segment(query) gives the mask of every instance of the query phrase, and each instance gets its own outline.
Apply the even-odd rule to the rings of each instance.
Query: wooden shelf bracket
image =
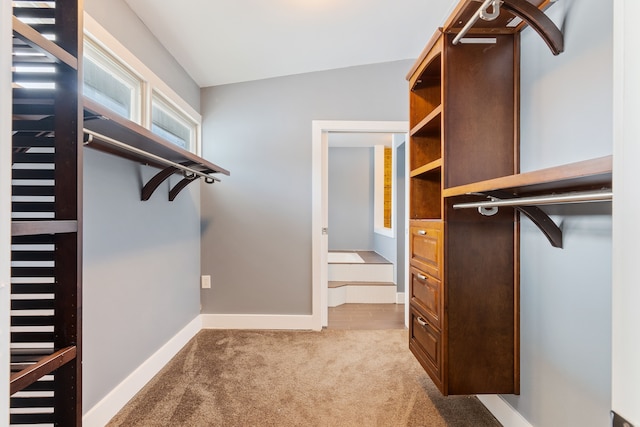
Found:
[[[560,54],[564,49],[564,41],[562,33],[549,17],[545,15],[542,11],[525,0],[504,0],[503,8],[509,11],[523,20],[539,34],[548,46],[554,55]]]
[[[554,55],[560,54],[564,49],[564,40],[562,32],[546,14],[531,3],[526,0],[485,0],[467,22],[452,41],[455,46],[467,33],[471,29],[478,19],[482,19],[486,21],[494,20],[500,13],[500,7],[519,18],[534,29],[546,43]],[[492,7],[492,12],[488,12],[488,7]]]
[[[493,191],[487,191],[474,194],[488,196],[491,200],[477,202],[454,204],[453,209],[474,208],[478,208],[481,214],[489,216],[495,214],[499,206],[510,206],[528,217],[542,232],[549,241],[553,247],[562,248],[562,231],[545,212],[535,205],[599,202],[612,200],[614,194],[610,190],[583,192],[575,192],[563,194],[526,197],[522,197],[505,191],[497,190]],[[482,211],[487,208],[493,208],[488,210]]]
[[[169,201],[173,201],[179,192],[183,189],[190,183],[197,180],[198,177],[203,177],[206,183],[212,183],[220,180],[209,174],[217,172],[211,169],[197,170],[192,166],[198,166],[197,162],[188,161],[177,163],[129,145],[109,137],[84,128],[84,133],[88,135],[85,145],[92,143],[94,138],[111,145],[119,149],[130,152],[148,159],[156,163],[170,165],[159,172],[145,184],[141,192],[141,201],[147,201],[161,184],[172,175],[181,171],[185,177],[169,191]]]

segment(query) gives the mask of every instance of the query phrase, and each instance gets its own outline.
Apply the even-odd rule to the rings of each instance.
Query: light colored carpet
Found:
[[[461,396],[442,397],[408,349],[406,330],[325,330],[321,332],[202,330],[107,426],[283,426],[379,426],[383,427],[420,426],[496,426],[500,425],[475,397]]]

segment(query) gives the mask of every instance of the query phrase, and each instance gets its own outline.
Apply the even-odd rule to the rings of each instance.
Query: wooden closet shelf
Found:
[[[440,132],[441,126],[440,120],[442,115],[442,105],[439,105],[421,121],[411,129],[410,134],[412,136],[417,136],[431,134]]]
[[[440,171],[442,167],[442,159],[438,159],[431,162],[413,170],[409,173],[411,178],[418,177],[423,174],[434,173]]]
[[[44,37],[29,25],[22,22],[15,16],[13,16],[13,36],[18,38],[32,48],[47,56],[48,59],[58,63],[61,62],[77,70],[78,62],[74,56],[55,43]],[[28,57],[30,62],[38,61],[38,58]]]
[[[481,193],[499,190],[504,190],[516,195],[532,195],[553,192],[608,188],[612,188],[612,155],[602,157],[513,175],[473,183],[444,189],[443,197],[453,197],[473,193]]]
[[[48,234],[56,234],[77,232],[78,229],[77,220],[31,220],[27,221],[12,221],[12,229],[11,236],[28,236]]]
[[[65,364],[75,359],[77,351],[76,346],[68,346],[49,355],[42,357],[36,363],[32,364],[17,372],[11,374],[10,381],[10,394],[13,394],[25,388],[34,383],[44,376],[49,374]]]
[[[84,127],[92,131],[122,142],[132,147],[139,149],[175,163],[190,162],[204,169],[211,170],[215,173],[229,175],[229,171],[171,143],[156,135],[149,130],[113,112],[85,97],[83,99],[85,114]],[[120,150],[100,141],[95,140],[86,146],[113,154],[158,167],[166,166],[151,161],[147,158]]]
[[[170,190],[169,197],[170,201],[174,199],[180,191],[190,183],[196,181],[198,176],[205,178],[205,182],[212,183],[219,180],[213,174],[231,175],[229,171],[194,154],[156,135],[149,130],[117,114],[85,97],[84,102],[84,129],[89,138],[85,145],[92,148],[147,165],[163,169],[144,186],[142,191],[141,200],[148,200],[158,186],[172,175],[181,173],[186,176]]]

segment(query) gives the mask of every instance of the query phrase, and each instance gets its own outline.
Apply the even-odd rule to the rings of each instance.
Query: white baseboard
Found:
[[[191,339],[202,329],[202,316],[197,316],[187,325],[151,356],[83,416],[83,425],[87,427],[103,427],[123,408],[126,403],[150,381],[187,343]]]
[[[403,292],[400,292],[396,293],[396,304],[405,304],[405,293]]]
[[[300,330],[320,330],[320,322],[311,315],[271,315],[249,314],[202,314],[202,327],[205,329],[277,329]]]
[[[533,427],[526,419],[499,395],[477,395],[477,397],[480,401],[494,416],[504,427]]]

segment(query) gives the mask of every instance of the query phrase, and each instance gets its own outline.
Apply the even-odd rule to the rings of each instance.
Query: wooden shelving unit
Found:
[[[82,341],[81,322],[82,288],[81,284],[82,254],[82,157],[81,142],[82,110],[79,99],[80,87],[79,79],[82,50],[82,11],[76,0],[57,0],[53,8],[47,3],[30,7],[14,7],[13,30],[13,153],[12,256],[11,369],[10,386],[11,424],[43,424],[73,426],[82,424]],[[27,26],[25,19],[31,19],[33,23]]]
[[[453,34],[437,32],[410,74],[410,270],[410,349],[443,394],[517,393],[519,389],[518,362],[518,287],[514,277],[517,239],[513,213],[504,212],[491,220],[469,212],[452,210],[452,202],[445,196],[449,188],[516,173],[517,121],[516,113],[518,71],[516,67],[519,40],[512,34],[493,35],[484,42],[452,46]],[[485,254],[488,240],[492,240],[492,257]]]
[[[410,103],[410,324],[409,347],[443,394],[519,393],[519,213],[525,214],[538,226],[554,246],[562,246],[562,232],[545,213],[531,203],[550,193],[602,190],[603,200],[611,194],[612,158],[608,156],[519,174],[519,32],[529,24],[545,41],[555,55],[564,49],[562,34],[543,12],[551,3],[546,0],[504,0],[495,6],[500,8],[497,18],[491,21],[477,20],[482,2],[461,0],[442,29],[436,32],[409,73]],[[478,213],[478,201],[494,202],[507,200],[512,206]]]

